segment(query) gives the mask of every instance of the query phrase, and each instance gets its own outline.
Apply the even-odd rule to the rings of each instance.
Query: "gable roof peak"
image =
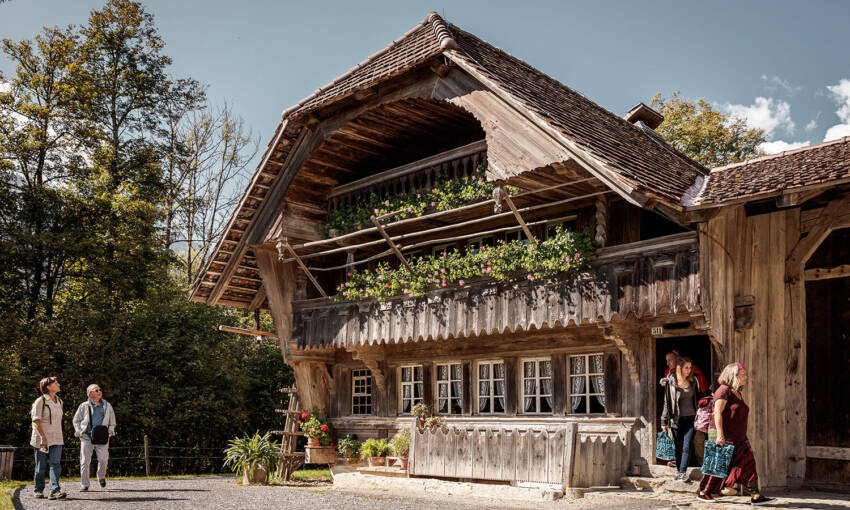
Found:
[[[448,25],[442,17],[437,12],[431,11],[425,20],[430,23],[440,44],[440,48],[444,50],[451,49],[459,49],[458,45],[454,38]]]

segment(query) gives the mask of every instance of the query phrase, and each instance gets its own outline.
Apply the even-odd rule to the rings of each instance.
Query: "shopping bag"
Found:
[[[706,441],[704,449],[704,462],[700,472],[712,476],[724,478],[728,476],[729,469],[735,446],[727,443],[722,446],[717,445],[715,441]]]
[[[675,460],[675,446],[669,435],[666,431],[662,431],[657,435],[656,450],[656,457],[661,460],[666,461]]]
[[[712,417],[713,415],[711,405],[707,405],[699,408],[696,414],[694,428],[699,431],[707,433],[709,428]]]

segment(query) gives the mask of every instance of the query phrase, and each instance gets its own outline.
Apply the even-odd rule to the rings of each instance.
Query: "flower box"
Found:
[[[336,455],[334,446],[305,446],[306,454],[305,462],[308,464],[335,464]]]

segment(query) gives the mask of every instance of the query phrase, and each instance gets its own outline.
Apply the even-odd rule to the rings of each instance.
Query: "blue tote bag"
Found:
[[[675,446],[668,433],[663,431],[658,433],[656,445],[656,457],[661,460],[666,461],[675,460]]]
[[[704,462],[700,472],[708,475],[723,478],[727,477],[730,465],[733,455],[735,447],[729,443],[722,446],[717,445],[715,441],[706,441],[704,449]]]

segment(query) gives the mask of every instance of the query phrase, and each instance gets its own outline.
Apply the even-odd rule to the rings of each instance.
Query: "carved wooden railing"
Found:
[[[329,194],[329,203],[331,211],[350,205],[374,193],[383,196],[387,196],[429,189],[433,186],[439,175],[452,179],[467,177],[473,174],[477,167],[486,160],[486,142],[482,140],[436,155],[335,187]]]
[[[699,259],[696,233],[685,233],[652,240],[600,249],[586,271],[560,279],[503,281],[482,280],[462,286],[432,291],[419,298],[395,297],[383,301],[335,302],[329,299],[302,301],[293,303],[294,325],[292,338],[300,348],[327,347],[346,347],[371,344],[455,338],[610,321],[615,316],[624,318],[630,315],[645,317],[701,311]]]
[[[444,427],[434,430],[412,426],[409,466],[409,473],[413,475],[550,484],[563,487],[583,487],[616,485],[629,468],[633,418],[581,419],[570,419],[540,423],[522,423],[512,419],[488,422],[477,417],[475,422],[465,421],[451,421]]]

